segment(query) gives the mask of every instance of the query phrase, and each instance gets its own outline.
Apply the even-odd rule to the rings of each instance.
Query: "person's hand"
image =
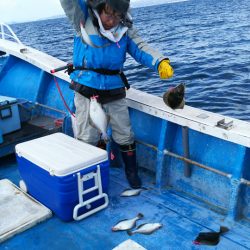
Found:
[[[172,77],[174,73],[174,71],[170,64],[170,61],[167,59],[165,59],[161,61],[158,67],[158,69],[159,75],[161,79],[167,79]]]

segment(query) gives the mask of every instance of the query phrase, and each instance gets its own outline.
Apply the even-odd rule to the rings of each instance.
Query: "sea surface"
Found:
[[[186,83],[186,103],[191,106],[249,121],[250,121],[250,0],[190,0],[175,3],[132,9],[134,24],[144,40],[170,58],[175,74],[171,80],[160,80],[157,73],[139,64],[129,56],[125,65],[125,71],[131,85],[136,88],[161,97],[167,89],[182,82]],[[68,62],[72,62],[72,51],[74,31],[66,18],[59,18],[33,22],[15,24],[11,26],[22,42]]]

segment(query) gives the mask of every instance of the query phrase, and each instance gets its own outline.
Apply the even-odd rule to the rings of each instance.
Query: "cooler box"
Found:
[[[56,133],[16,145],[16,153],[19,171],[23,180],[20,183],[21,188],[24,189],[36,199],[49,208],[60,218],[65,221],[78,220],[82,219],[104,208],[108,205],[108,197],[107,195],[109,179],[109,166],[107,152],[101,149],[77,140],[62,133]]]
[[[0,128],[2,135],[9,133],[10,133],[21,128],[19,112],[17,104],[17,100],[14,98],[4,96],[0,96]]]

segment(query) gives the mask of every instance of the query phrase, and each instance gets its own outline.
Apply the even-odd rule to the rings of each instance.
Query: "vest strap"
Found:
[[[75,66],[77,67],[73,67],[69,69],[68,70],[68,74],[69,74],[76,70],[88,70],[93,71],[100,74],[107,75],[111,75],[109,76],[115,75],[119,75],[121,78],[127,90],[130,88],[130,84],[129,84],[126,76],[123,71],[119,70],[112,70],[100,68],[87,68],[80,66]]]

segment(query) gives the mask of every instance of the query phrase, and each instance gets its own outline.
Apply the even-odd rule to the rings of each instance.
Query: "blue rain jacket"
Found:
[[[118,43],[113,42],[103,36],[98,32],[98,28],[94,25],[92,16],[85,1],[83,0],[60,0],[66,14],[71,21],[76,31],[76,34],[74,38],[74,45],[73,60],[74,66],[82,66],[88,68],[99,68],[111,70],[123,70],[124,63],[126,59],[126,54],[127,52],[138,62],[156,71],[157,71],[158,65],[160,61],[166,58],[162,54],[148,46],[138,35],[136,30],[132,27],[125,33]],[[107,90],[124,87],[124,84],[119,75],[108,75],[100,74],[90,70],[75,70],[70,76],[71,79],[76,82],[95,89],[103,90]],[[94,44],[100,46],[109,45],[101,48],[95,48],[85,44],[82,40],[80,29],[80,22],[85,23],[85,29]]]

